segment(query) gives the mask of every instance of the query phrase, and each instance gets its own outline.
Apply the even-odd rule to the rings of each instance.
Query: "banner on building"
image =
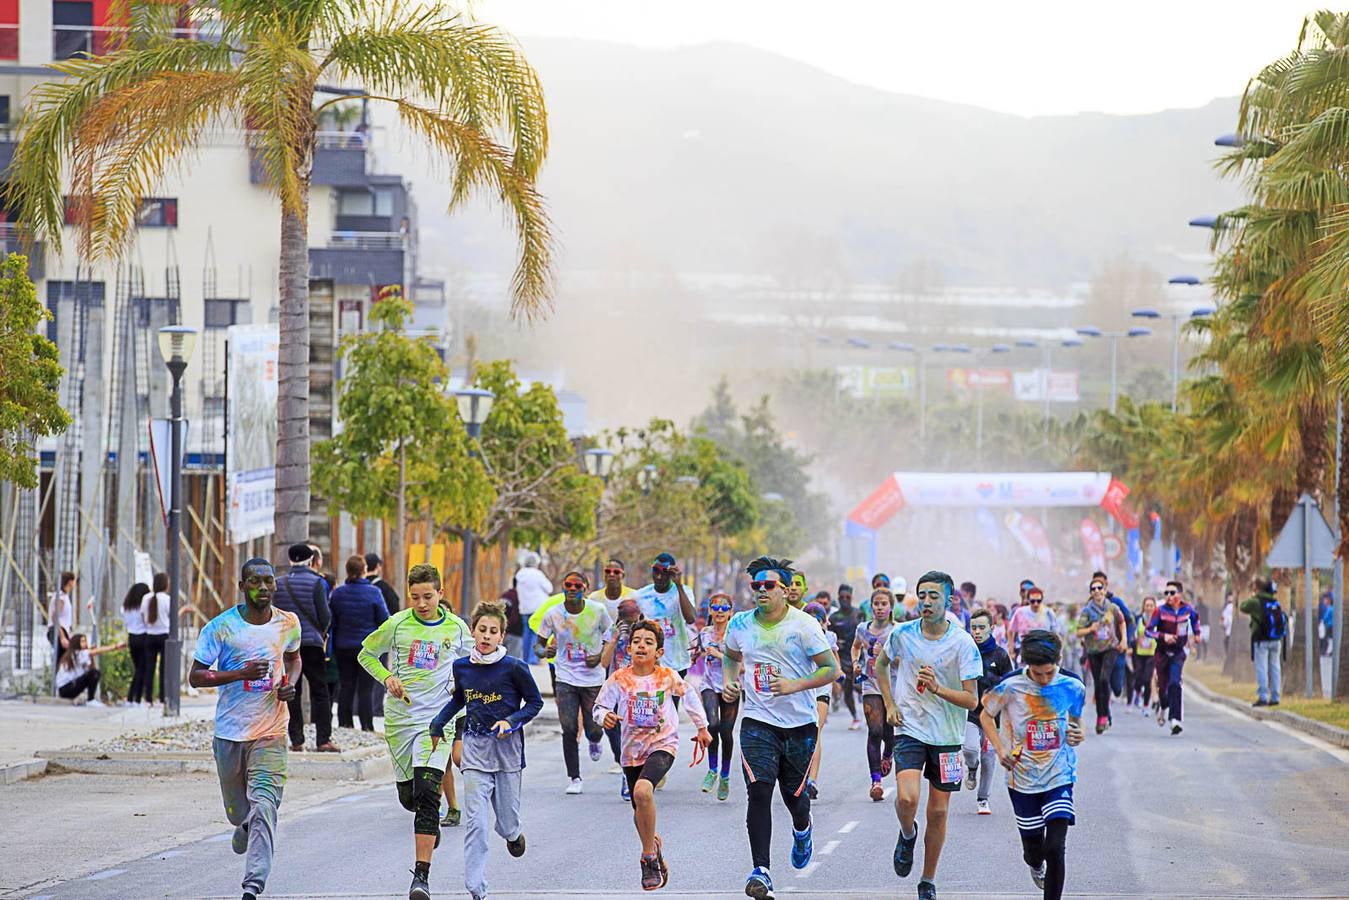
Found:
[[[908,367],[882,367],[855,365],[836,366],[839,390],[858,398],[902,396],[912,392],[913,370]]]
[[[1104,570],[1107,556],[1104,538],[1098,525],[1091,517],[1084,517],[1080,522],[1079,531],[1084,552],[1089,565],[1096,570]]]
[[[1013,372],[1009,369],[977,368],[951,368],[946,371],[948,383],[955,389],[973,389],[981,387],[985,390],[1000,391],[1007,391],[1013,387]]]
[[[1015,510],[1010,510],[1004,518],[1005,526],[1025,552],[1046,569],[1053,568],[1053,553],[1049,536],[1038,519],[1023,514]]]
[[[1016,371],[1013,376],[1014,395],[1017,401],[1043,403],[1047,391],[1049,403],[1075,403],[1080,400],[1079,385],[1079,374],[1075,371],[1051,371],[1043,369],[1037,369],[1026,371]]]
[[[228,330],[227,438],[228,508],[227,518],[230,543],[238,543],[266,536],[274,531],[275,493],[275,463],[279,329],[275,324],[232,325]]]

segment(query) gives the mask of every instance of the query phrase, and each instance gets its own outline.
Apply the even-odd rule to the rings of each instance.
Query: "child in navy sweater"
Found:
[[[521,857],[526,849],[519,817],[521,776],[525,764],[523,726],[540,712],[543,702],[528,666],[522,660],[507,655],[503,646],[508,614],[500,602],[480,602],[470,618],[474,644],[469,657],[454,660],[454,692],[451,700],[433,719],[430,729],[433,746],[445,737],[444,728],[462,711],[467,711],[455,730],[462,733],[462,762],[466,800],[465,886],[473,900],[483,900],[487,895],[485,872],[488,852],[487,817],[493,808],[496,813],[495,831],[505,839],[511,856]]]

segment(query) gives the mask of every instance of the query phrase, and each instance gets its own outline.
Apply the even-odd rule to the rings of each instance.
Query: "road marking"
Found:
[[[849,821],[842,826],[837,832],[841,834],[847,834],[853,831],[859,823],[858,821]]]
[[[842,842],[838,840],[831,840],[820,850],[820,855],[830,855]]]
[[[124,873],[125,869],[117,869],[109,869],[86,876],[83,880],[92,881],[104,880]]]
[[[803,869],[797,871],[796,876],[798,878],[806,878],[821,864],[817,861],[813,861]]]

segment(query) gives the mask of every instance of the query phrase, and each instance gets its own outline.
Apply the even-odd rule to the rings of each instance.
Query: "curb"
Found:
[[[78,773],[153,776],[172,774],[215,772],[214,754],[204,752],[175,752],[149,753],[66,750],[40,750],[35,755],[44,769],[48,766]],[[371,747],[342,754],[288,753],[287,774],[291,777],[359,781],[383,780],[392,775],[392,764],[384,747]]]
[[[1253,707],[1247,702],[1215,692],[1194,678],[1186,682],[1187,687],[1195,689],[1198,694],[1211,702],[1230,708],[1256,720],[1274,722],[1310,735],[1340,748],[1349,749],[1349,731],[1284,710]]]
[[[46,772],[49,762],[45,759],[26,760],[0,765],[0,785],[9,785],[30,778],[40,776]]]

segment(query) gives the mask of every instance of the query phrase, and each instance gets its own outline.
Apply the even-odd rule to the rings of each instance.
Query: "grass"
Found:
[[[1291,697],[1286,695],[1281,698],[1279,709],[1295,713],[1304,717],[1349,730],[1349,703],[1318,698]],[[1254,683],[1234,681],[1223,674],[1220,663],[1196,663],[1192,661],[1185,668],[1185,677],[1195,679],[1214,692],[1252,703],[1257,697],[1256,687]]]

